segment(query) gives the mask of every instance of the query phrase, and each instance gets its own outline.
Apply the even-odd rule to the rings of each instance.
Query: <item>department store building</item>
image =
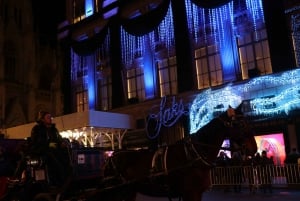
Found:
[[[259,148],[288,153],[292,147],[300,148],[300,120],[299,116],[300,100],[300,5],[299,1],[269,0],[142,0],[66,0],[66,20],[60,24],[58,36],[64,49],[67,72],[63,80],[70,85],[63,95],[67,97],[64,104],[65,110],[70,113],[95,112],[119,113],[129,115],[133,123],[117,141],[127,148],[147,146],[153,133],[147,131],[147,120],[160,114],[169,115],[158,134],[160,144],[170,144],[187,135],[194,133],[218,114],[225,111],[229,105],[236,107],[243,103],[243,112],[253,126],[257,136],[260,136]],[[179,106],[184,106],[188,114],[188,125],[178,121],[174,111]],[[93,127],[95,133],[102,133],[101,128]],[[93,122],[101,121],[94,118]]]

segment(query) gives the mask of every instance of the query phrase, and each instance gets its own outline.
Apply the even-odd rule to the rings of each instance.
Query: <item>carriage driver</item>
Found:
[[[45,157],[46,163],[50,170],[55,171],[56,179],[57,184],[60,184],[65,178],[69,171],[70,164],[67,149],[63,139],[55,125],[52,121],[52,117],[50,113],[45,111],[40,111],[37,120],[37,124],[32,128],[31,133],[30,153],[36,155],[40,156]]]

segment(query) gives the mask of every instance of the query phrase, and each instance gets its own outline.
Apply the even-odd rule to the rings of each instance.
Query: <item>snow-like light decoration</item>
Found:
[[[300,69],[294,69],[296,70],[287,71],[282,73],[269,75],[258,77],[248,81],[247,83],[234,85],[225,86],[224,88],[216,90],[209,89],[197,95],[190,107],[190,133],[194,133],[209,122],[219,114],[227,109],[229,105],[236,107],[244,100],[249,100],[250,107],[250,111],[245,112],[244,114],[250,116],[260,116],[273,118],[273,117],[285,115],[285,116],[289,115],[291,111],[300,109]]]
[[[250,102],[251,105],[254,112],[259,115],[270,115],[272,116],[276,114],[280,115],[283,111],[286,115],[288,115],[292,108],[300,105],[300,86],[294,86],[294,87],[286,89],[277,95],[273,97],[262,98],[258,98],[251,101]]]
[[[190,133],[194,133],[209,122],[215,117],[216,113],[218,114],[227,110],[228,106],[236,107],[240,104],[242,100],[241,97],[234,92],[234,89],[229,86],[228,86],[223,89],[219,90],[213,90],[209,89],[198,95],[193,102],[190,108]]]

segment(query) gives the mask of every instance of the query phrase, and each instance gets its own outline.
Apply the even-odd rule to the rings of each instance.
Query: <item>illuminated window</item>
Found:
[[[75,93],[76,97],[76,102],[77,110],[78,112],[88,110],[88,91],[87,93],[88,86],[88,82],[87,77],[88,79],[87,73],[88,69],[87,68],[87,59],[86,57],[77,55],[76,53],[72,51],[71,54],[71,77],[73,89]]]
[[[76,23],[94,14],[95,11],[99,9],[98,8],[97,6],[102,4],[102,0],[73,0],[73,23]]]
[[[135,67],[137,68],[132,68],[127,70],[127,76],[126,74],[127,81],[128,95],[128,99],[131,99],[136,98],[139,100],[144,100],[145,98],[145,93],[144,80],[144,76],[143,69],[140,67]]]
[[[201,89],[222,84],[223,79],[222,76],[222,69],[221,65],[220,56],[216,46],[212,45],[210,46],[202,47],[199,49],[195,50],[195,55],[196,71],[197,75],[198,89]]]
[[[175,56],[167,59],[163,59],[157,62],[159,78],[160,92],[160,96],[162,97],[168,95],[173,95],[177,94],[177,67],[176,58]]]
[[[98,89],[99,101],[99,105],[100,109],[106,111],[110,109],[112,109],[112,85],[111,78],[109,77],[102,79],[98,81]]]
[[[73,3],[73,22],[75,23],[80,21],[85,18],[85,0],[74,0]]]
[[[76,93],[76,100],[77,112],[87,111],[88,109],[88,95],[86,90],[79,92]]]
[[[257,69],[259,75],[263,75],[272,73],[272,69],[269,51],[269,47],[267,38],[267,34],[265,29],[261,29],[263,30],[258,31],[255,33],[251,33],[243,35],[238,38],[238,46],[239,50],[240,62],[242,73],[242,75],[243,79],[247,79],[252,76],[248,74],[252,69]]]
[[[111,68],[109,60],[109,46],[110,42],[108,37],[105,41],[101,46],[101,47],[97,48],[96,53],[96,58],[95,56],[96,62],[96,74],[98,82],[97,93],[97,108],[98,108],[105,111],[111,109],[112,109],[112,85],[111,72]]]

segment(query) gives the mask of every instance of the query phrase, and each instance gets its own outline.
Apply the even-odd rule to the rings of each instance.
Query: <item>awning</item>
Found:
[[[87,146],[110,147],[112,150],[117,144],[120,150],[122,147],[122,140],[127,131],[134,129],[134,125],[133,118],[129,115],[125,114],[105,112],[99,111],[85,111],[83,112],[79,112],[57,117],[54,117],[53,121],[63,137],[67,137],[71,140],[78,140],[82,145]],[[16,139],[25,138],[30,136],[31,130],[35,123],[31,123],[24,125],[8,128],[6,132],[8,138]]]

